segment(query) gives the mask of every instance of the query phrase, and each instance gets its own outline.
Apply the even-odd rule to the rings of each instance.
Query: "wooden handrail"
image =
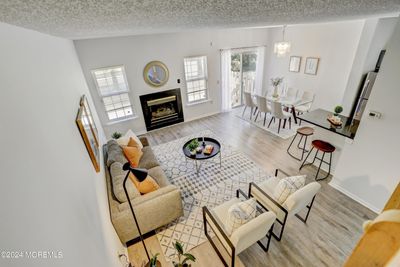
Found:
[[[395,190],[386,204],[384,208],[384,212],[385,210],[394,209],[400,209],[400,184],[399,182]]]
[[[400,249],[400,223],[398,222],[381,221],[373,224],[368,228],[361,238],[350,256],[344,266],[347,267],[356,267],[361,266],[365,267],[374,266],[385,266],[390,260]],[[383,211],[394,209],[400,209],[400,182],[392,194]]]

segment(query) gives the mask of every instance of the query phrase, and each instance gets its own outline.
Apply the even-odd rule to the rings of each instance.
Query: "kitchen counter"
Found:
[[[338,127],[333,127],[327,118],[332,115],[332,112],[322,109],[317,109],[299,116],[297,118],[301,120],[322,128],[324,129],[343,136],[352,139],[354,139],[357,130],[359,125],[359,121],[354,121],[352,122],[350,118],[340,115],[339,116],[342,121],[342,126]]]

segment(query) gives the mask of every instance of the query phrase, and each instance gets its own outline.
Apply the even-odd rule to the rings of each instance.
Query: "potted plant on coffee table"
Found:
[[[178,262],[173,262],[174,267],[191,267],[191,264],[187,263],[190,261],[195,262],[196,260],[196,259],[193,255],[189,253],[185,253],[183,249],[183,245],[178,241],[177,240],[174,244],[174,248],[175,248],[178,254]]]
[[[199,143],[196,137],[195,139],[194,139],[189,143],[187,147],[190,152],[192,156],[196,155],[196,150],[199,145]]]

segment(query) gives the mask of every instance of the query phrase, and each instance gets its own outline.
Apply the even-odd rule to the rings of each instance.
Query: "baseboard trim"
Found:
[[[200,119],[207,117],[208,117],[219,114],[220,113],[222,112],[218,111],[217,112],[213,112],[205,114],[200,116],[194,117],[185,121],[186,122],[188,122]]]
[[[331,182],[328,183],[329,185],[339,191],[365,207],[378,214],[381,212],[381,209],[379,209],[366,202],[357,196],[340,186],[338,183],[334,182],[334,177]]]

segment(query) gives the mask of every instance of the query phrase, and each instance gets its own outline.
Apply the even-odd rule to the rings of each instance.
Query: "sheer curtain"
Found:
[[[263,46],[261,47],[257,47],[257,59],[256,66],[255,85],[255,94],[261,96],[263,95],[263,85],[264,71],[265,51],[265,47]]]
[[[222,51],[221,52],[221,78],[222,100],[222,110],[223,112],[227,112],[231,110],[232,109],[231,96],[231,50],[224,50]]]

